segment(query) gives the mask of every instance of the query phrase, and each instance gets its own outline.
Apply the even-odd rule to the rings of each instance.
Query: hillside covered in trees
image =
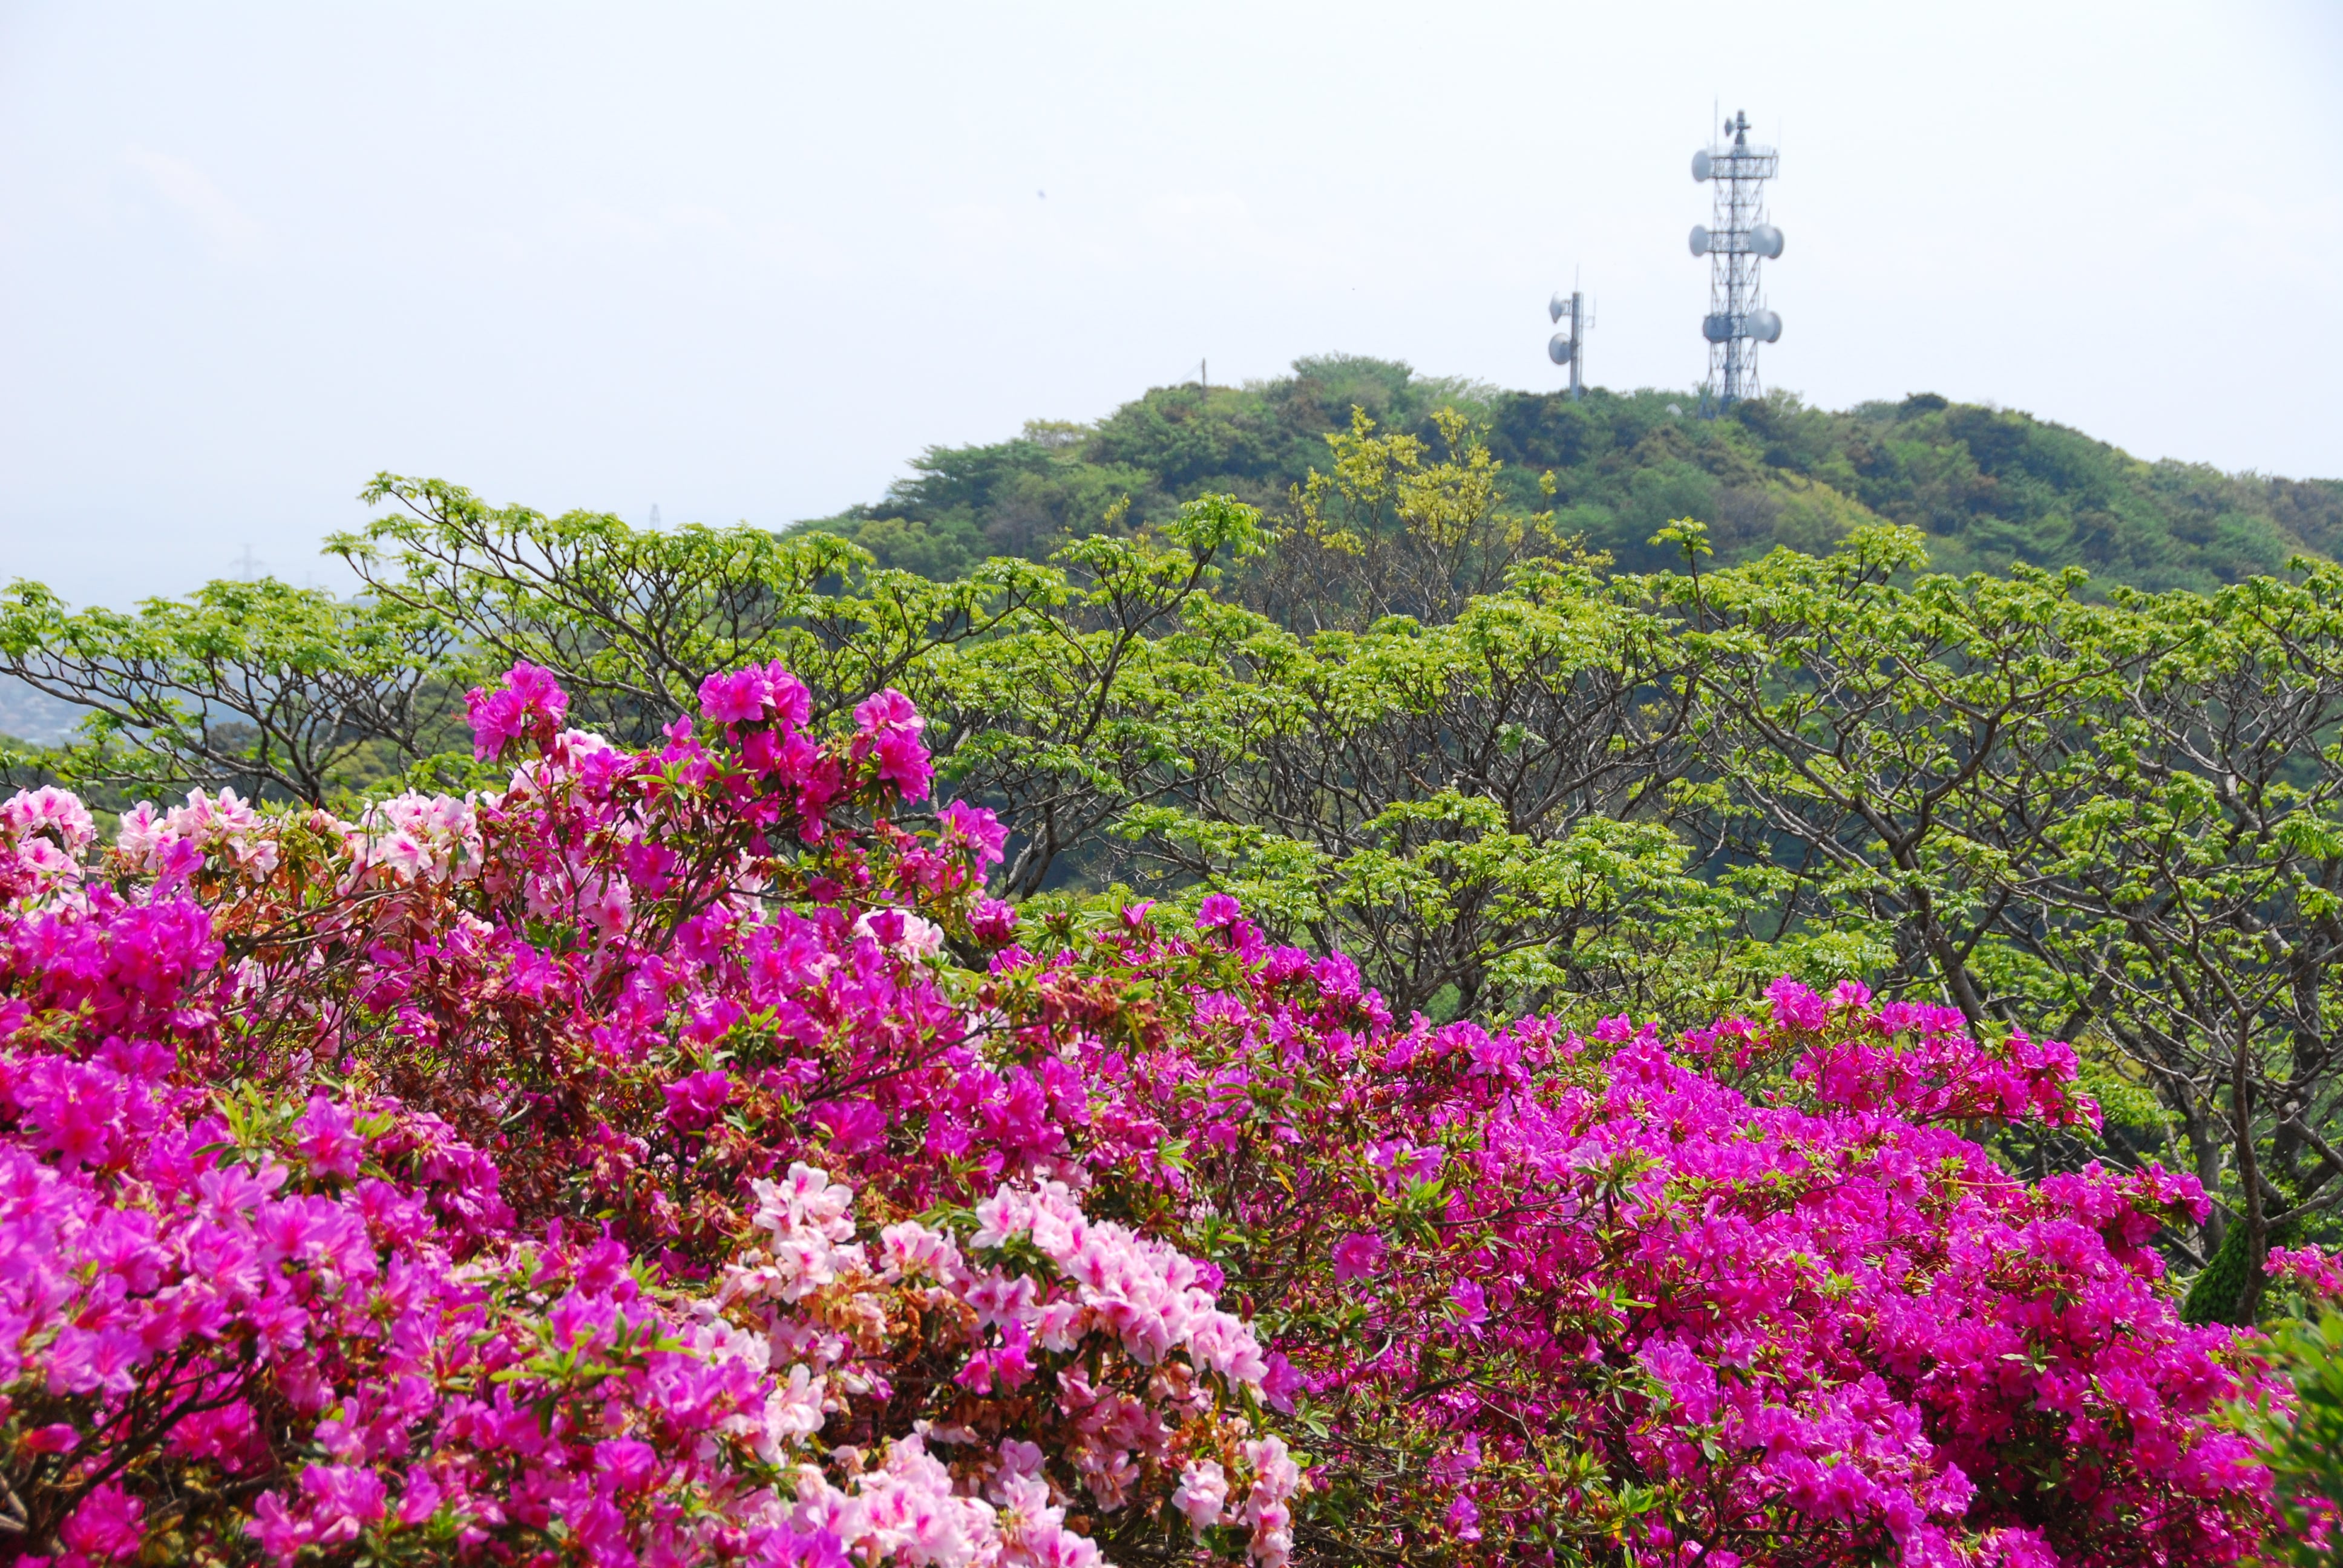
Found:
[[[2343,480],[2229,476],[2200,464],[2141,461],[2082,433],[2017,413],[1920,395],[1834,414],[1778,392],[1712,422],[1681,392],[1591,390],[1584,402],[1415,374],[1406,365],[1344,355],[1300,359],[1288,377],[1236,387],[1186,385],[1154,388],[1092,425],[1038,421],[1000,444],[930,448],[881,499],[806,526],[849,536],[886,564],[947,578],[995,554],[1042,558],[1059,544],[1125,517],[1132,526],[1169,518],[1180,503],[1207,493],[1231,493],[1274,516],[1289,509],[1291,490],[1328,463],[1327,435],[1349,429],[1355,407],[1384,430],[1437,442],[1433,414],[1451,407],[1483,428],[1503,496],[1519,508],[1552,508],[1557,527],[1632,570],[1668,564],[1648,539],[1669,520],[1690,516],[1706,524],[1721,565],[1783,546],[1822,552],[1855,526],[1885,521],[1922,529],[1932,562],[1946,571],[2082,565],[2102,584],[2204,590],[2282,568],[2292,554],[2343,554]],[[1538,490],[1547,472],[1556,487],[1549,501]]]

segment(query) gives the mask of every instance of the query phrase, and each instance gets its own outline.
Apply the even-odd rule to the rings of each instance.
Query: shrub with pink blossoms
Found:
[[[1212,1270],[1082,1209],[1063,1187],[994,1179],[1021,1161],[977,1155],[862,1194],[794,1155],[863,1123],[820,1086],[831,1068],[944,1104],[966,1099],[973,1057],[933,964],[944,920],[966,924],[998,832],[963,810],[944,849],[886,819],[905,757],[801,741],[783,704],[760,704],[761,747],[736,729],[639,758],[558,729],[559,695],[529,681],[478,699],[486,750],[527,742],[508,791],[469,802],[401,797],[344,822],[319,812],[255,813],[230,796],[129,814],[124,842],[97,859],[59,800],[23,797],[0,816],[5,850],[29,867],[0,926],[0,1431],[7,1465],[0,1527],[55,1561],[430,1559],[1082,1564],[1114,1542],[1198,1542],[1272,1566],[1285,1561],[1299,1473],[1261,1421],[1262,1353],[1250,1328],[1217,1306]],[[1207,1528],[1169,1506],[1183,1469],[1217,1463],[1254,1500]]]
[[[1160,911],[1135,911],[1081,948],[1046,960],[1011,950],[996,960],[993,983],[1033,1060],[1073,1060],[1091,1101],[1066,1127],[1098,1190],[1151,1191],[1166,1234],[1214,1260],[1269,1332],[1271,1395],[1314,1438],[1319,1488],[1299,1539],[1327,1560],[1364,1554],[1693,1563],[2150,1563],[2237,1561],[2256,1552],[2268,1523],[2268,1476],[2226,1412],[2256,1375],[2227,1332],[2182,1326],[2149,1242],[2163,1221],[2204,1205],[2194,1178],[2150,1168],[2017,1181],[1961,1130],[1987,1120],[2088,1121],[2070,1050],[2021,1036],[1982,1049],[1952,1010],[1775,986],[1766,1019],[1733,1020],[1671,1040],[1617,1020],[1583,1040],[1545,1022],[1396,1026],[1342,960],[1269,948],[1229,903],[1212,901],[1190,930]]]
[[[471,696],[480,755],[512,766],[505,790],[464,800],[402,795],[356,815],[258,811],[229,796],[135,811],[103,851],[55,797],[0,811],[0,1455],[28,1550],[77,1565],[144,1558],[1019,1565],[1213,1557],[1229,1561],[2117,1564],[2237,1561],[2270,1517],[2257,1452],[2218,1417],[2256,1375],[2227,1332],[2178,1324],[2148,1243],[2162,1218],[2204,1201],[2189,1179],[2150,1170],[2018,1182],[1961,1133],[1981,1121],[2085,1119],[2068,1051],[2021,1037],[1982,1049],[1943,1010],[1776,986],[1765,1015],[1667,1040],[1620,1021],[1584,1040],[1535,1018],[1498,1029],[1393,1020],[1346,959],[1272,948],[1225,897],[1193,921],[1141,907],[1034,953],[1009,944],[1029,925],[982,886],[1005,845],[997,821],[961,801],[910,819],[933,783],[919,716],[897,692],[874,695],[840,734],[810,734],[802,686],[773,667],[713,676],[658,749],[630,753],[563,727],[568,699],[538,670]]]
[[[2296,1249],[2272,1248],[2266,1263],[2267,1271],[2275,1282],[2296,1289],[2315,1302],[2343,1306],[2343,1257],[2313,1244]]]
[[[2313,1566],[2330,1564],[2343,1553],[2343,1257],[2318,1245],[2272,1249],[2266,1263],[2273,1292],[2291,1297],[2299,1316],[2275,1324],[2269,1339],[2258,1347],[2283,1381],[2254,1412],[2254,1423],[2267,1442],[2278,1505],[2287,1525],[2282,1559]]]

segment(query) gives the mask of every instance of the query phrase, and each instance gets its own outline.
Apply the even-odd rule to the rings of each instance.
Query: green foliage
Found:
[[[2236,1322],[2238,1319],[2249,1268],[2247,1227],[2232,1223],[2214,1254],[2192,1282],[2182,1306],[2183,1321],[2197,1325]]]
[[[39,758],[47,771],[84,786],[234,787],[246,795],[318,801],[380,781],[397,757],[423,754],[447,727],[449,628],[428,607],[347,605],[326,593],[264,581],[214,582],[183,599],[149,599],[131,614],[96,608],[74,612],[41,585],[19,580],[0,599],[0,654],[10,672],[42,694],[77,705],[86,715],[78,739]]]
[[[689,703],[707,673],[782,658],[808,679],[826,710],[890,683],[935,648],[986,628],[1031,597],[1052,592],[1051,574],[1008,561],[945,585],[902,571],[870,571],[870,556],[836,538],[819,534],[784,540],[750,528],[635,530],[610,515],[574,512],[550,518],[521,507],[493,508],[456,485],[378,475],[361,498],[398,506],[357,533],[337,535],[327,542],[361,577],[372,611],[417,615],[461,628],[462,675],[469,681],[523,659],[555,671],[571,694],[578,720],[613,737],[640,743]]]
[[[1198,494],[1230,493],[1273,515],[1329,461],[1328,442],[1352,431],[1354,408],[1389,434],[1436,446],[1443,407],[1483,428],[1503,501],[1517,511],[1553,510],[1554,529],[1634,570],[1676,565],[1678,551],[1653,537],[1679,518],[1700,521],[1721,565],[1752,560],[1780,546],[1822,555],[1856,528],[1889,523],[1918,530],[1938,566],[1956,573],[2083,566],[2099,594],[2117,585],[2204,591],[2282,569],[2296,552],[2331,557],[2343,550],[2343,482],[2224,475],[2202,465],[2141,461],[2078,432],[2019,413],[1921,396],[1835,414],[1777,393],[1711,422],[1690,417],[1696,400],[1683,393],[1591,391],[1583,402],[1420,377],[1403,364],[1346,357],[1297,360],[1291,375],[1239,387],[1159,387],[1092,425],[1036,422],[1008,443],[929,450],[883,500],[805,527],[851,537],[883,564],[935,576],[955,576],[990,554],[1043,559],[1064,539],[1095,530],[1126,497],[1130,526],[1156,522]],[[1536,487],[1550,474],[1551,501]]]

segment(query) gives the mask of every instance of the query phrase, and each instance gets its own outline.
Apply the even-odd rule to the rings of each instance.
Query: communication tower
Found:
[[[1782,327],[1780,316],[1764,307],[1760,271],[1763,261],[1780,257],[1784,244],[1782,231],[1767,221],[1764,185],[1778,173],[1778,156],[1775,149],[1750,146],[1745,138],[1749,124],[1745,111],[1724,122],[1725,138],[1693,156],[1692,177],[1713,186],[1712,226],[1694,226],[1688,239],[1692,255],[1711,259],[1712,296],[1702,330],[1710,346],[1708,379],[1703,393],[1703,415],[1712,417],[1738,401],[1758,395],[1757,362],[1759,344],[1778,341]]]
[[[1584,399],[1583,355],[1585,331],[1595,323],[1583,294],[1574,289],[1566,295],[1557,291],[1549,302],[1550,319],[1558,324],[1567,319],[1568,327],[1549,339],[1548,355],[1555,364],[1568,367],[1569,394],[1574,401]]]

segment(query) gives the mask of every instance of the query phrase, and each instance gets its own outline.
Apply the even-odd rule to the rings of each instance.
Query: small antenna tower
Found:
[[[1549,301],[1550,319],[1558,324],[1567,320],[1568,326],[1551,338],[1548,347],[1549,357],[1556,364],[1567,367],[1569,374],[1569,394],[1573,401],[1584,400],[1583,358],[1585,331],[1594,325],[1593,313],[1586,306],[1584,296],[1574,287],[1568,295],[1557,291]]]
[[[1692,177],[1713,186],[1713,226],[1694,226],[1688,239],[1692,255],[1711,259],[1711,301],[1702,331],[1710,346],[1708,379],[1703,390],[1702,415],[1712,418],[1735,403],[1758,395],[1757,347],[1779,339],[1782,324],[1778,315],[1764,307],[1760,275],[1761,262],[1781,256],[1783,233],[1765,219],[1765,184],[1779,173],[1775,150],[1748,145],[1745,111],[1724,121],[1723,139],[1693,156]]]
[[[264,574],[266,563],[256,555],[249,542],[244,545],[242,553],[229,563],[238,570],[240,580],[256,581]]]

